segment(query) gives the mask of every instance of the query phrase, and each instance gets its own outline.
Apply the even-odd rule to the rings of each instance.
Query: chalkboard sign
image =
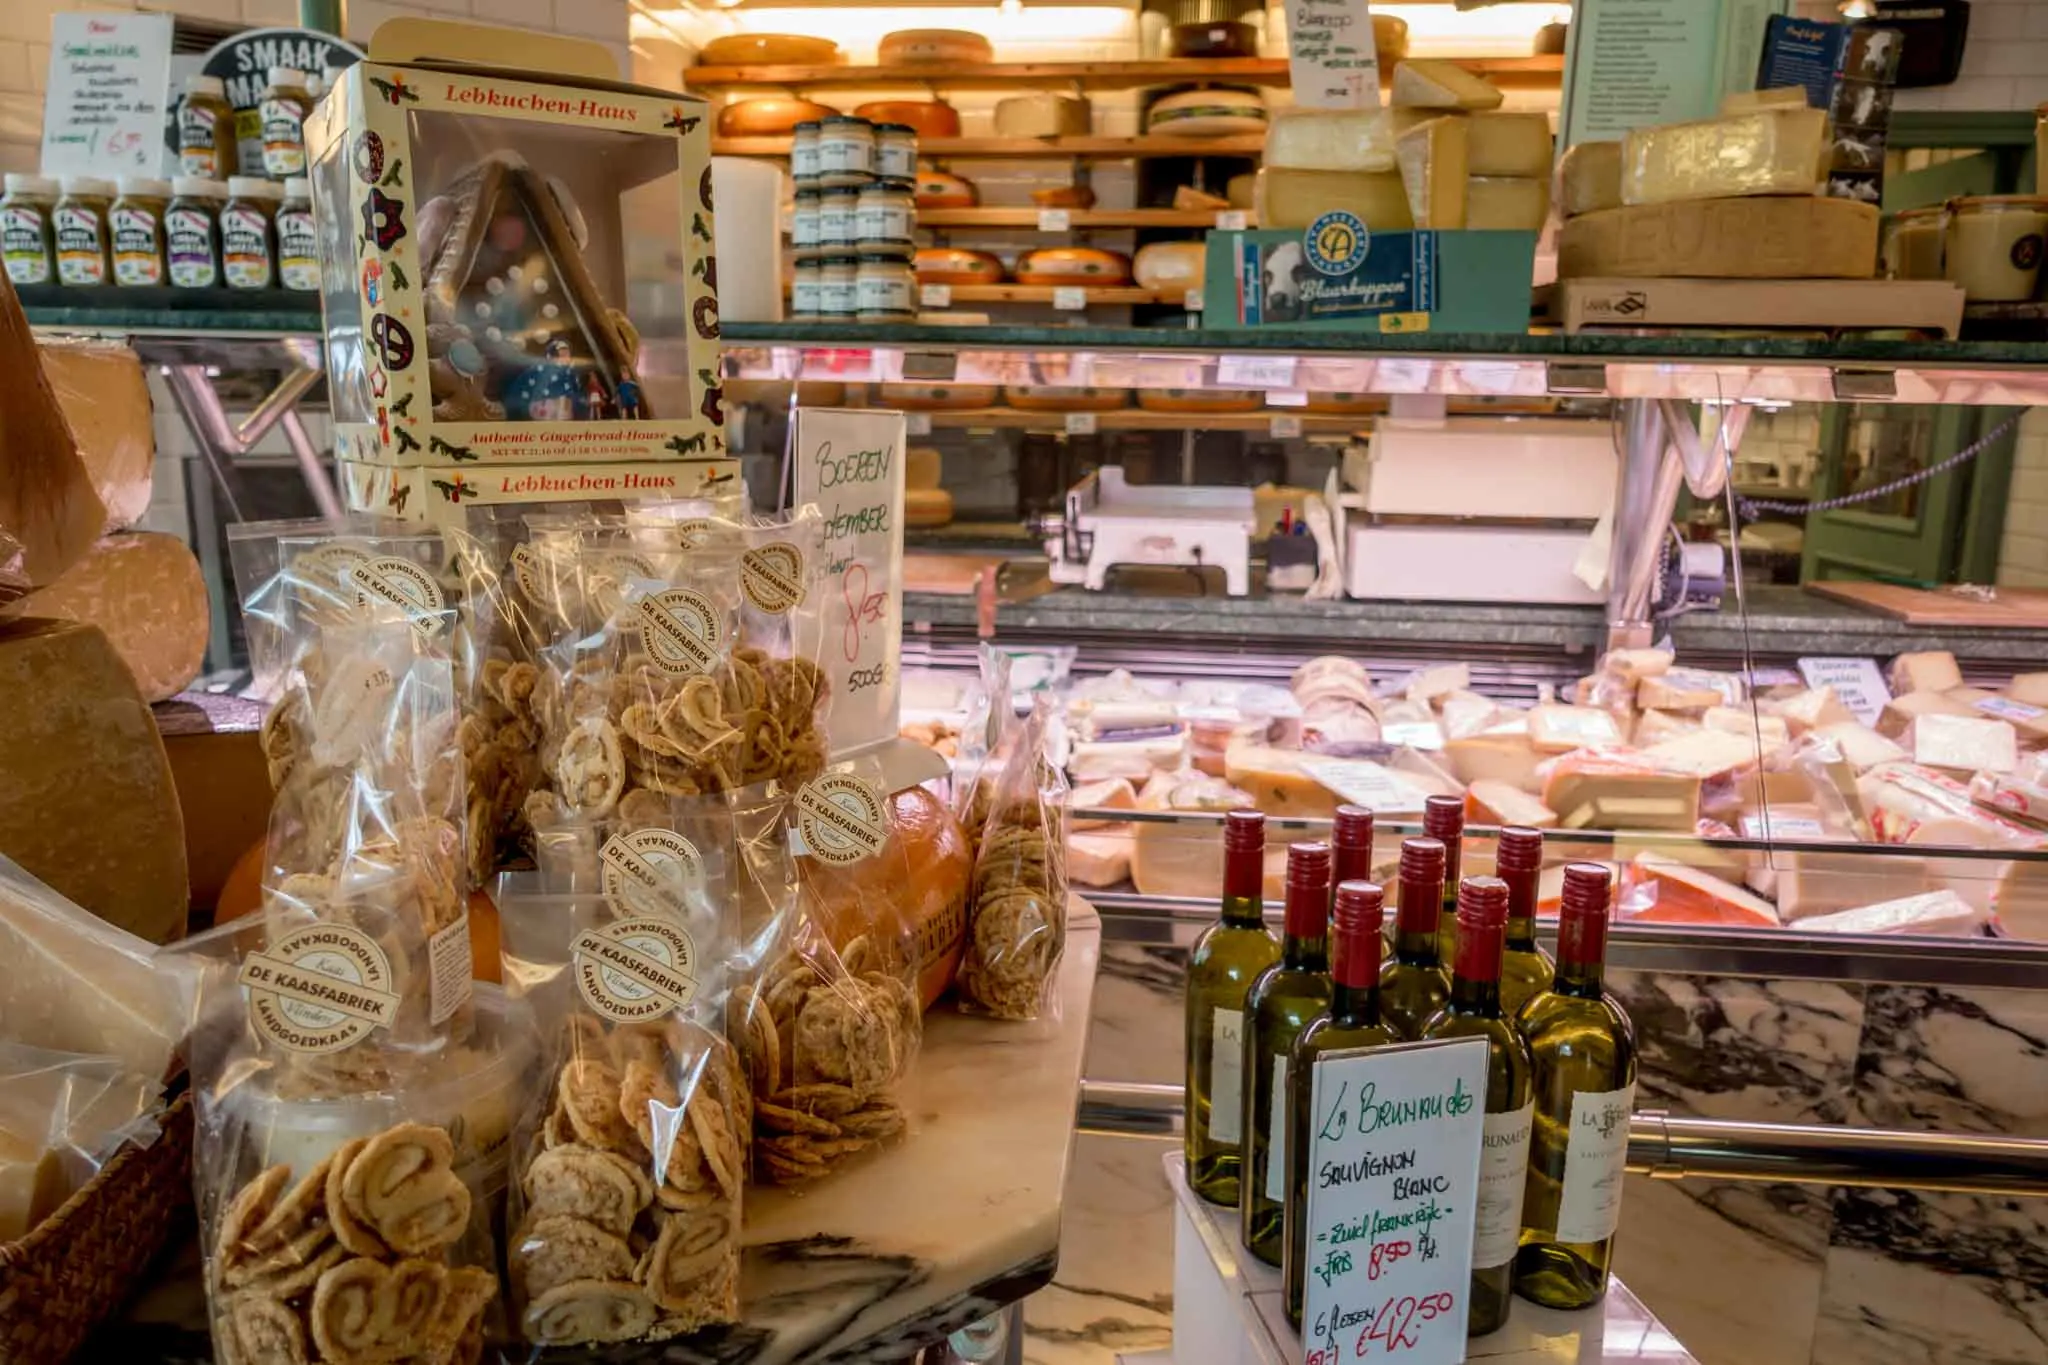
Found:
[[[1311,1077],[1313,1131],[1309,1156],[1303,1332],[1305,1365],[1394,1362],[1398,1365],[1451,1365],[1465,1359],[1469,1281],[1479,1189],[1488,1045],[1484,1039],[1467,1038],[1325,1054]]]
[[[1376,45],[1367,0],[1286,0],[1290,54],[1290,80],[1296,105],[1312,108],[1339,109],[1377,108],[1380,83]]]

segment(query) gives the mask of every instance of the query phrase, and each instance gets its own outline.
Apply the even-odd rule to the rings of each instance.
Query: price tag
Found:
[[[1837,657],[1803,657],[1798,660],[1798,669],[1808,687],[1832,686],[1839,697],[1862,724],[1875,725],[1884,707],[1891,699],[1891,694],[1875,661],[1867,658]]]
[[[949,307],[952,301],[951,288],[949,284],[924,284],[920,286],[919,298],[921,307],[940,309]]]
[[[1043,232],[1064,232],[1069,230],[1071,225],[1070,210],[1063,208],[1047,208],[1040,210],[1038,218],[1038,231]]]
[[[1301,437],[1303,428],[1302,418],[1296,414],[1276,414],[1271,417],[1269,425],[1269,434],[1276,439],[1295,439]]]
[[[932,426],[930,414],[922,412],[910,412],[905,414],[906,430],[908,434],[920,436],[931,434]]]
[[[1425,807],[1426,793],[1403,775],[1370,760],[1338,758],[1305,757],[1299,760],[1299,768],[1315,782],[1336,794],[1345,802],[1362,806],[1378,814],[1420,813]]]
[[[1228,231],[1243,231],[1248,229],[1248,215],[1243,210],[1224,210],[1216,212],[1215,225],[1217,230]]]
[[[1088,300],[1085,288],[1080,286],[1061,286],[1054,289],[1052,300],[1052,305],[1055,310],[1066,311],[1079,311],[1086,308]]]
[[[1285,6],[1289,41],[1290,79],[1296,105],[1327,109],[1367,109],[1379,107],[1379,66],[1367,0],[1288,0]]]
[[[1481,1190],[1487,1043],[1467,1038],[1325,1054],[1310,1075],[1311,1131],[1307,1188],[1303,1349],[1310,1365],[1399,1362],[1403,1365],[1452,1365],[1465,1359],[1469,1284]]]
[[[1218,358],[1215,383],[1223,387],[1258,389],[1289,389],[1294,387],[1295,358],[1289,356],[1227,355]]]
[[[1064,415],[1064,428],[1067,435],[1091,435],[1097,431],[1097,421],[1096,414],[1092,412],[1070,412]]]
[[[1265,401],[1268,407],[1306,407],[1308,400],[1307,391],[1297,389],[1269,390],[1265,395]]]
[[[1190,288],[1185,293],[1183,299],[1183,307],[1189,311],[1201,311],[1204,307],[1204,295],[1202,289]]]

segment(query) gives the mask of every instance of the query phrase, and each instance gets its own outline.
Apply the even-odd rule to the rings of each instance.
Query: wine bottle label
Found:
[[[1556,1231],[1558,1242],[1592,1245],[1612,1237],[1618,1225],[1635,1086],[1633,1082],[1621,1089],[1607,1092],[1580,1092],[1573,1095],[1567,1139],[1567,1149]]]
[[[1212,1034],[1209,1085],[1208,1137],[1213,1141],[1234,1144],[1242,1142],[1243,1012],[1216,1007],[1212,1013]]]
[[[1267,1152],[1267,1163],[1263,1188],[1265,1197],[1275,1202],[1284,1202],[1286,1195],[1285,1176],[1286,1154],[1286,1119],[1289,1106],[1287,1087],[1288,1058],[1283,1054],[1273,1057],[1273,1079]]]
[[[1475,1268],[1486,1269],[1506,1264],[1514,1258],[1518,1245],[1527,1172],[1533,1110],[1533,1102],[1511,1113],[1487,1114],[1484,1119],[1472,1262]]]

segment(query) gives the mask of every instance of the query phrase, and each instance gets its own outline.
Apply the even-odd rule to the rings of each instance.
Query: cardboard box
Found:
[[[1331,213],[1305,229],[1208,233],[1203,317],[1206,326],[1230,330],[1280,326],[1312,330],[1388,333],[1427,332],[1527,332],[1537,234],[1513,231],[1370,232],[1348,213]]]
[[[724,458],[707,106],[699,99],[619,83],[610,54],[597,44],[430,21],[401,20],[379,29],[368,61],[349,68],[307,122],[314,202],[323,242],[322,300],[339,459],[352,466],[477,471],[499,465],[666,465]],[[425,479],[421,492],[455,502],[462,479]],[[539,486],[530,501],[560,496]]]

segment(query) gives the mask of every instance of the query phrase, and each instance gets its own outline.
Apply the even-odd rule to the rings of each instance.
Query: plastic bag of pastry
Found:
[[[724,1035],[729,976],[738,958],[725,884],[730,865],[729,819],[722,799],[677,800],[666,823],[611,834],[604,845],[602,886],[577,895],[548,895],[535,873],[507,873],[498,882],[504,978],[530,1004],[546,1039],[538,1086],[519,1126],[508,1215],[507,1263],[519,1334],[538,1347],[660,1340],[738,1318],[739,1241],[751,1106],[744,1069]]]
[[[0,1243],[16,1240],[53,1212],[126,1144],[149,1145],[159,1134],[158,1120],[162,1107],[162,1077],[129,1071],[117,1056],[71,1054],[0,1041]]]
[[[1050,700],[1040,697],[1020,731],[995,791],[989,815],[980,837],[969,904],[966,944],[957,983],[962,1006],[1010,1019],[1035,1019],[1044,1007],[1064,947],[1067,887],[1064,828],[1067,787],[1062,771],[1047,753],[1052,710]]]
[[[503,1111],[530,1061],[530,1027],[504,1020],[487,1047],[474,1042],[431,1055],[387,1045],[409,989],[374,936],[274,900],[264,911],[180,943],[165,952],[207,968],[190,1046],[196,1125],[193,1170],[206,1296],[217,1358],[235,1365],[299,1365],[311,1361],[422,1359],[472,1363],[479,1359],[497,1286],[491,1224],[493,1162],[479,1145]],[[344,1074],[295,1066],[295,1059],[344,1053],[360,1063]]]
[[[721,525],[715,535],[728,535],[738,550],[739,609],[732,663],[735,681],[729,699],[740,718],[742,786],[770,779],[795,789],[824,771],[830,750],[827,717],[830,693],[820,663],[826,648],[825,566],[822,555],[823,518],[816,507],[807,505],[780,518]]]
[[[1003,743],[1012,721],[1010,655],[985,642],[979,648],[979,678],[968,700],[968,708],[953,769],[951,791],[953,813],[972,839],[977,837],[988,812],[994,777],[999,768]]]
[[[754,1096],[755,1173],[778,1184],[799,1185],[823,1178],[854,1157],[903,1132],[905,1120],[895,1092],[921,1042],[922,1016],[918,991],[920,945],[904,903],[912,882],[906,841],[894,827],[878,764],[865,758],[834,766],[793,790],[775,781],[732,794],[735,828],[758,917],[747,929],[748,979],[734,990],[727,1030],[744,1056]]]

